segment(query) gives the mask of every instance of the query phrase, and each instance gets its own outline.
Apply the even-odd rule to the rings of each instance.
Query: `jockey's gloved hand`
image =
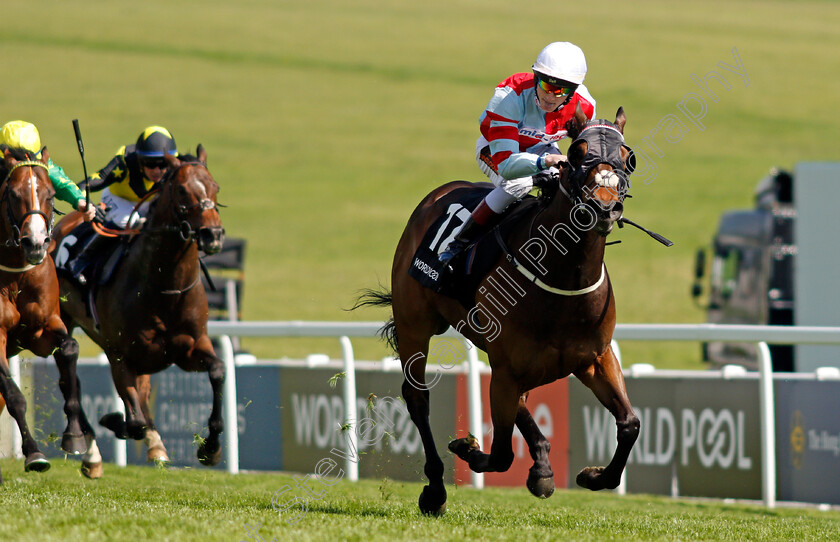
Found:
[[[531,177],[532,178],[534,187],[541,188],[554,185],[558,182],[559,176],[556,168],[551,168],[540,172]]]
[[[93,221],[100,224],[104,224],[106,216],[106,209],[105,209],[99,205],[95,205],[95,216]]]

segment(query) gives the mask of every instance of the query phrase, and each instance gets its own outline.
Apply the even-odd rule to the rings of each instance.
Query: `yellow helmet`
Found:
[[[22,148],[33,153],[38,153],[41,149],[41,142],[38,130],[34,124],[20,120],[7,122],[0,130],[0,143],[8,145],[10,147]]]

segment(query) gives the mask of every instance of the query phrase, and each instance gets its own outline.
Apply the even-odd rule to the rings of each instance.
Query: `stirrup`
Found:
[[[439,254],[438,259],[445,269],[452,271],[454,270],[452,266],[452,261],[462,253],[466,247],[466,243],[457,239],[454,239],[443,252]]]

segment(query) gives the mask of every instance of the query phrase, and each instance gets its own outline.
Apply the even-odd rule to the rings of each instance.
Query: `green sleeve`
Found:
[[[75,210],[78,206],[79,201],[84,200],[85,196],[75,183],[69,178],[61,167],[53,163],[50,158],[47,165],[50,179],[56,192],[56,197],[60,200],[70,203]]]

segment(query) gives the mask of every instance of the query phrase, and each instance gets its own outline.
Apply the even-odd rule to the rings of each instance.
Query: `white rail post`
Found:
[[[341,336],[340,340],[343,355],[344,367],[344,403],[346,430],[347,453],[346,470],[348,479],[354,482],[358,481],[358,455],[357,426],[356,397],[355,366],[355,361],[351,340],[346,336]]]
[[[12,429],[11,439],[13,456],[17,459],[23,459],[22,446],[22,438],[20,434],[20,430],[14,418],[11,418],[13,422],[9,425]],[[19,356],[15,355],[9,359],[10,376],[20,390],[21,387],[21,373],[20,360]]]
[[[469,340],[465,338],[464,343],[466,348],[468,368],[468,388],[469,410],[469,423],[470,431],[478,440],[481,446],[482,450],[485,450],[483,435],[483,420],[480,377],[480,370],[481,364],[478,358],[477,349]],[[484,487],[484,477],[483,473],[472,472],[472,484],[474,488],[481,489]]]
[[[776,466],[775,443],[775,415],[772,362],[768,344],[762,341],[758,343],[759,357],[759,372],[760,394],[762,474],[762,491],[764,504],[769,508],[776,508]]]
[[[223,414],[224,422],[224,435],[225,457],[228,473],[233,474],[239,473],[238,415],[235,359],[232,341],[229,335],[223,335],[218,337],[225,369]]]
[[[127,465],[127,440],[114,437],[114,461],[117,466],[124,467]],[[125,406],[115,387],[112,389],[112,399],[114,402],[114,411],[122,414],[125,421]]]

